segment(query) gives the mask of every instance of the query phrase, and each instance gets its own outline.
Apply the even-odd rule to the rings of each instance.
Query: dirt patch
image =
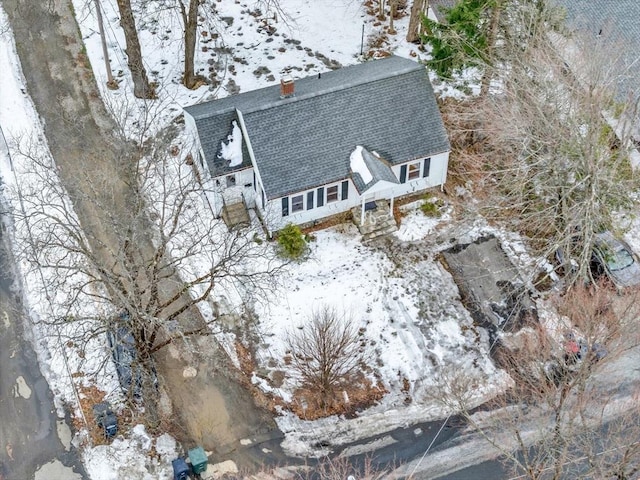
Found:
[[[389,392],[380,385],[373,385],[371,381],[362,376],[335,390],[330,398],[326,399],[324,406],[317,391],[303,388],[294,392],[294,401],[286,406],[301,419],[313,420],[334,415],[343,415],[348,418],[354,418],[358,412],[374,405]]]
[[[103,429],[97,425],[93,413],[93,406],[97,404],[105,401],[106,393],[94,386],[76,386],[80,403],[80,407],[87,422],[86,427],[88,431],[91,445],[105,445],[111,443],[111,439],[105,437]],[[126,408],[119,411],[115,411],[117,419],[119,433],[125,432],[134,426],[143,422],[142,415],[130,408]],[[79,431],[85,427],[81,417],[73,417],[72,419],[74,430]]]
[[[161,383],[171,396],[173,411],[171,415],[174,422],[173,434],[188,448],[197,444],[217,454],[227,454],[239,448],[239,440],[254,437],[277,429],[267,408],[262,407],[256,408],[256,402],[244,389],[252,384],[247,377],[239,372],[223,358],[224,352],[214,345],[210,337],[197,338],[191,346],[159,353],[158,372],[162,379]],[[197,373],[193,376],[185,377],[184,371],[189,367]],[[238,376],[234,382],[227,377],[235,372]],[[232,459],[243,464],[237,453]]]

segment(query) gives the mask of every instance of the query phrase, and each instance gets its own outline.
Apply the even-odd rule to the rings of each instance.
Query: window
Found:
[[[327,187],[327,203],[329,203],[334,202],[338,200],[338,187],[336,184],[335,186]]]
[[[318,207],[322,207],[324,204],[324,187],[321,187],[317,189],[317,205]]]
[[[413,180],[420,177],[420,162],[416,162],[408,165],[408,180]]]
[[[285,217],[289,215],[289,198],[287,197],[285,197],[281,199],[282,205],[281,213],[282,211],[282,217]]]
[[[300,195],[292,197],[291,205],[291,209],[292,213],[294,213],[303,210],[303,201],[304,197],[303,195]]]
[[[314,191],[311,191],[307,193],[307,210],[313,209],[314,207]]]
[[[228,187],[232,187],[236,185],[236,180],[235,175],[228,175],[226,178],[226,186]]]

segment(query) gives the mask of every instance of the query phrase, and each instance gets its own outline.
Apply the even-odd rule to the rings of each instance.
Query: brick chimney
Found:
[[[286,75],[281,78],[280,86],[281,84],[280,97],[283,98],[288,98],[294,96],[294,80],[290,75]]]

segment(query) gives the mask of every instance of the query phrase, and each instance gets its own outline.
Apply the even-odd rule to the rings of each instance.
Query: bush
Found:
[[[279,231],[277,240],[280,248],[280,254],[287,258],[296,259],[300,259],[304,256],[308,249],[307,243],[303,234],[299,227],[297,225],[289,224]]]
[[[420,208],[424,215],[435,218],[440,216],[440,211],[439,211],[441,204],[441,200],[437,199],[430,198],[432,199],[426,199],[424,203],[420,207]]]

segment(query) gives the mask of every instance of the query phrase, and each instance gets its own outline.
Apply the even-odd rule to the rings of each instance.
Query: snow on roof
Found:
[[[350,155],[350,167],[353,172],[359,174],[362,178],[365,184],[367,184],[372,181],[373,177],[366,164],[362,155],[362,151],[363,147],[358,145]]]
[[[221,141],[219,157],[229,161],[229,167],[235,167],[241,165],[243,160],[242,151],[242,135],[241,130],[236,121],[232,121],[233,128],[231,134],[227,137],[228,143]]]

